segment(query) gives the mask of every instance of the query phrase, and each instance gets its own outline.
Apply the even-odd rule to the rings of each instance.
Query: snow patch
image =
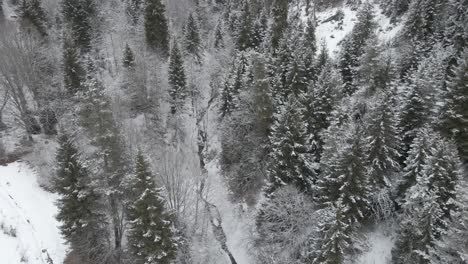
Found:
[[[394,235],[384,227],[380,226],[375,230],[366,234],[368,247],[368,250],[363,253],[358,259],[357,263],[364,264],[386,264],[390,263],[391,259],[391,251],[395,243],[394,239]]]
[[[8,264],[16,264],[20,263],[39,264],[59,263],[63,263],[66,254],[67,248],[58,228],[59,224],[55,218],[57,211],[54,203],[57,199],[57,195],[49,193],[39,187],[37,182],[36,173],[24,163],[17,162],[4,166],[0,166],[0,253],[1,263]]]

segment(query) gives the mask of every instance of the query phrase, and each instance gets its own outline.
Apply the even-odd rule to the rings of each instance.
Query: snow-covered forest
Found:
[[[369,264],[468,264],[468,0],[0,0],[0,263],[5,264]]]

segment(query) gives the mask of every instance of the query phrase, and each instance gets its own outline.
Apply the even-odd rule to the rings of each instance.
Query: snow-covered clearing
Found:
[[[390,263],[391,259],[391,251],[394,245],[394,236],[391,230],[386,230],[389,229],[385,227],[385,223],[371,232],[365,234],[366,239],[367,239],[366,243],[368,247],[358,259],[357,263],[362,264],[386,264]]]
[[[59,232],[58,223],[55,218],[57,210],[54,204],[57,196],[46,191],[40,188],[37,182],[35,171],[25,164],[20,162],[16,162],[5,166],[0,166],[0,263],[5,264],[17,264],[21,263],[36,264],[62,264],[65,257],[67,248]]]

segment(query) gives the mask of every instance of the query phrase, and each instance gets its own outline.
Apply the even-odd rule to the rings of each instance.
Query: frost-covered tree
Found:
[[[188,54],[194,57],[197,62],[200,63],[200,61],[202,54],[201,39],[198,27],[197,22],[194,17],[193,14],[190,14],[187,21],[185,28],[185,49]]]
[[[144,21],[146,41],[149,47],[155,50],[160,53],[165,57],[169,55],[169,40],[170,36],[169,32],[167,19],[165,15],[165,7],[161,0],[146,0],[145,13],[145,21]]]
[[[214,48],[218,50],[219,50],[225,47],[224,39],[224,35],[223,28],[221,20],[220,20],[217,25],[215,30],[215,34],[214,39],[215,37],[214,44]]]
[[[394,181],[392,178],[399,172],[400,167],[399,165],[401,140],[399,136],[398,126],[398,122],[395,111],[392,104],[393,100],[392,93],[388,92],[381,95],[376,101],[374,105],[370,110],[370,114],[366,123],[367,145],[366,149],[368,164],[368,172],[369,184],[375,191],[386,187],[390,187]]]
[[[102,213],[103,208],[100,203],[101,197],[93,186],[93,182],[89,172],[86,167],[80,160],[79,153],[68,136],[64,134],[60,136],[58,149],[56,158],[57,162],[57,174],[54,186],[60,197],[57,202],[58,212],[56,217],[61,223],[60,229],[62,234],[76,254],[79,256],[81,261],[88,263],[93,263],[97,264],[105,261],[105,254],[109,235],[107,229],[106,215]]]
[[[433,134],[431,129],[424,127],[426,128],[419,129],[413,142],[411,145],[408,155],[406,159],[401,179],[397,182],[397,195],[401,204],[401,198],[404,201],[407,192],[410,188],[416,184],[416,181],[422,172],[423,169],[427,162],[428,157],[431,155],[430,145],[431,147],[431,135]]]
[[[344,93],[351,96],[357,89],[355,82],[357,68],[359,65],[359,59],[364,53],[368,39],[372,37],[377,26],[375,19],[374,9],[372,4],[368,2],[365,2],[357,14],[357,21],[353,29],[344,41],[339,64],[340,72],[341,72],[344,85]]]
[[[220,107],[221,117],[224,117],[230,114],[233,110],[237,108],[238,100],[238,96],[245,86],[245,75],[247,70],[248,62],[247,53],[240,53],[234,60],[230,70],[222,87],[221,96],[221,105]]]
[[[444,104],[440,112],[441,115],[439,123],[439,127],[442,133],[446,136],[454,139],[457,144],[461,156],[464,160],[468,160],[468,52],[465,52],[464,57],[455,71],[455,76],[450,80],[446,91],[443,98]]]
[[[268,170],[269,184],[268,189],[268,193],[273,193],[277,188],[291,184],[295,185],[301,191],[310,193],[316,180],[316,173],[312,165],[313,160],[308,154],[309,147],[308,142],[307,127],[303,117],[304,107],[295,96],[291,93],[286,104],[279,107],[278,113],[274,116],[275,121],[271,129],[271,133],[270,140],[271,144],[270,163]]]
[[[74,45],[68,41],[65,41],[64,45],[63,58],[63,69],[64,87],[69,93],[73,95],[79,91],[83,91],[84,89],[85,73],[86,75],[85,69],[82,67],[78,52]]]
[[[248,1],[245,1],[244,4],[242,14],[240,18],[241,19],[240,24],[239,32],[236,45],[236,48],[241,51],[244,51],[248,49],[256,47],[255,46],[253,16],[251,13],[250,9],[250,5]]]
[[[129,228],[128,239],[130,250],[133,256],[138,264],[157,264],[155,263],[167,264],[171,263],[175,258],[177,250],[177,246],[174,235],[173,224],[173,217],[167,210],[159,188],[155,185],[155,179],[149,169],[149,165],[141,152],[137,154],[135,169],[135,174],[130,181],[132,193],[136,194],[136,198],[129,203],[128,214]]]
[[[352,229],[343,211],[345,210],[342,205],[338,204],[335,210],[335,215],[331,221],[321,225],[321,229],[323,234],[323,237],[312,261],[313,264],[340,264],[344,263],[345,256],[351,247],[353,242],[351,236],[350,236]]]
[[[125,68],[132,68],[135,64],[135,58],[134,54],[132,50],[128,44],[126,44],[123,54],[123,58],[122,63]]]
[[[349,131],[345,134],[346,139],[340,150],[335,150],[336,154],[333,159],[326,161],[329,169],[323,173],[319,181],[319,188],[321,191],[321,199],[325,204],[329,203],[334,204],[341,203],[345,223],[352,225],[360,222],[366,217],[370,204],[368,198],[370,189],[368,182],[366,167],[366,159],[361,125],[357,124],[348,128]]]
[[[27,23],[31,23],[36,29],[43,36],[47,35],[47,19],[46,14],[41,4],[41,0],[22,0],[19,7],[19,12],[22,19]]]
[[[281,39],[285,36],[283,36],[288,26],[288,22],[289,0],[275,0],[273,4],[272,11],[273,23],[271,31],[271,46],[273,50],[275,50],[280,47]]]
[[[137,24],[141,15],[142,7],[143,9],[144,0],[127,0],[127,13],[131,21],[135,24]]]
[[[86,52],[91,48],[91,42],[93,38],[93,34],[92,21],[95,15],[96,11],[96,5],[94,0],[62,0],[62,6],[63,18],[67,25],[69,30],[69,35],[73,42],[76,47],[80,48],[80,50]]]
[[[171,101],[171,113],[174,114],[178,111],[182,111],[184,107],[186,99],[188,95],[187,87],[186,78],[183,59],[178,47],[177,43],[174,43],[171,53],[169,67],[169,80],[170,88],[169,93]]]
[[[451,144],[436,136],[434,146],[421,172],[416,178],[415,185],[407,191],[406,199],[403,205],[404,215],[400,226],[401,228],[394,250],[392,252],[394,263],[440,263],[438,262],[431,262],[431,255],[436,256],[440,254],[437,244],[448,228],[456,208],[455,204],[457,187],[459,185],[461,164],[457,156],[456,148]]]

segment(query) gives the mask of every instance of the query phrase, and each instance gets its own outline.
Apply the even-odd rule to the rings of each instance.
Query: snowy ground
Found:
[[[383,224],[377,228],[372,232],[365,234],[367,239],[367,243],[369,248],[359,257],[357,263],[362,264],[386,264],[390,263],[391,257],[391,250],[394,245],[394,237],[391,231],[387,231]]]
[[[5,167],[0,165],[0,263],[5,264],[18,264],[22,263],[35,264],[59,264],[63,263],[67,248],[59,233],[58,224],[54,217],[57,212],[54,202],[58,197],[41,189],[37,183],[36,173],[25,164],[19,162],[15,162]]]

